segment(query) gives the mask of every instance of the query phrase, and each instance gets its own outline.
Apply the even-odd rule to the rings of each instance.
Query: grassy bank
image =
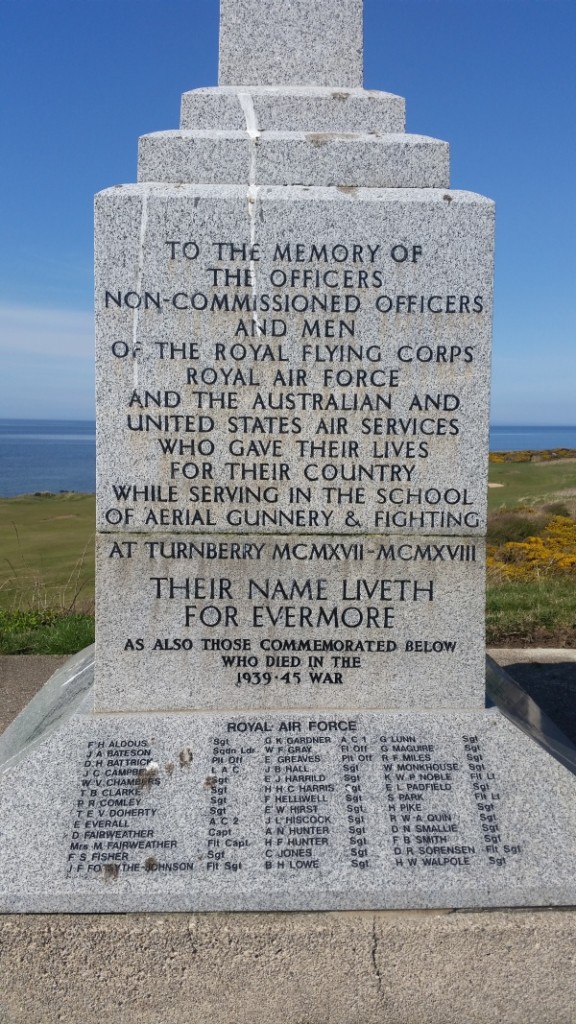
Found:
[[[71,654],[91,644],[94,638],[94,572],[95,496],[72,493],[26,495],[0,501],[0,653]]]
[[[489,493],[488,497],[489,511],[520,506],[536,506],[540,508],[552,504],[562,504],[572,516],[576,511],[576,459],[567,459],[553,462],[542,461],[522,463],[508,462],[496,463],[491,461],[489,467]]]
[[[84,613],[34,610],[20,611],[0,609],[0,654],[17,654],[24,653],[42,655],[71,655],[94,643],[95,622],[93,613]]]
[[[486,636],[488,646],[526,647],[530,646],[567,648],[576,647],[576,588],[574,579],[559,579],[550,578],[520,583],[487,583]]]
[[[488,643],[495,645],[576,646],[576,459],[496,460],[491,455],[489,499],[487,625]],[[0,653],[72,653],[93,642],[95,496],[67,493],[30,495],[0,500]]]
[[[95,496],[75,493],[27,495],[0,500],[0,608],[17,610],[36,609],[65,612],[74,611],[86,612],[93,609],[94,583]]]

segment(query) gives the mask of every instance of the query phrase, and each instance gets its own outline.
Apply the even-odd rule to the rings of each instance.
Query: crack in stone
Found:
[[[142,289],[143,276],[144,270],[144,253],[148,220],[148,193],[144,192],[141,199],[141,215],[139,237],[138,260],[136,282],[136,290],[139,294]],[[141,350],[141,345],[138,339],[139,314],[137,306],[133,311],[132,324],[132,345],[133,367],[133,385],[136,391],[139,386],[139,366],[138,357]]]
[[[258,189],[256,184],[257,162],[256,145],[261,133],[258,127],[257,117],[250,92],[240,91],[237,96],[245,117],[246,129],[250,146],[250,156],[249,179],[247,195],[249,224],[250,224],[250,237],[251,257],[249,263],[252,282],[252,293],[254,301],[252,315],[252,319],[258,334],[263,333],[257,311],[257,288],[256,277],[257,269],[255,261],[252,255],[256,242],[256,211],[258,195]]]
[[[373,970],[377,980],[377,991],[380,996],[382,989],[382,979],[377,960],[378,946],[379,945],[376,927],[376,920],[373,918],[372,931],[371,960],[372,962]]]

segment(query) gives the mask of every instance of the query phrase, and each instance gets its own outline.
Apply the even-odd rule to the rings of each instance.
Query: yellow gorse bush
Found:
[[[514,463],[537,462],[547,462],[576,457],[576,449],[558,448],[549,450],[522,450],[502,452],[490,452],[488,460],[492,463]]]
[[[539,536],[531,536],[520,542],[511,541],[498,545],[488,545],[487,564],[490,578],[494,581],[532,580],[552,576],[576,576],[576,520],[565,516],[553,516]]]

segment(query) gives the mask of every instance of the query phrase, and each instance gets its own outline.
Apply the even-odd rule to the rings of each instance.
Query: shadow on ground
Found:
[[[505,665],[505,670],[535,702],[540,708],[576,746],[576,661],[559,662],[548,664],[535,662],[525,663],[518,662]]]

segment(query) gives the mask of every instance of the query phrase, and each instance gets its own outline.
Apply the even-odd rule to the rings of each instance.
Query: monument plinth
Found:
[[[98,446],[97,641],[93,693],[61,714],[61,691],[7,736],[1,833],[2,908],[41,911],[339,909],[567,904],[576,896],[570,841],[576,809],[573,775],[485,703],[483,594],[492,287],[493,205],[488,199],[449,188],[448,146],[439,140],[405,134],[402,99],[362,89],[362,2],[281,3],[276,0],[222,0],[219,87],[184,94],[181,129],[147,136],[140,141],[138,184],[107,189],[96,201],[96,293]]]

